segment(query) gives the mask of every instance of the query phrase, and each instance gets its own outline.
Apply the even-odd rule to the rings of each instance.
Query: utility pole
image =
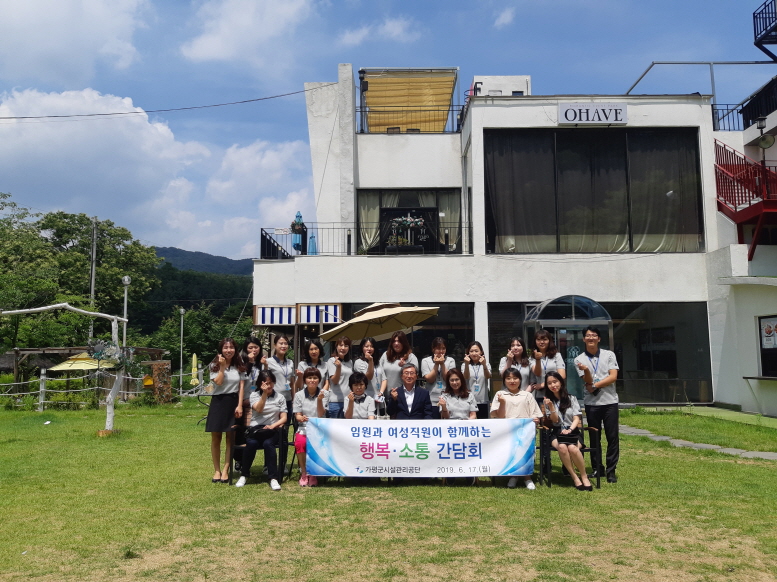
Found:
[[[96,269],[97,234],[98,217],[92,217],[92,235],[91,258],[90,281],[90,306],[94,311],[95,303],[95,291]],[[89,334],[89,339],[93,339],[93,321],[90,319]]]

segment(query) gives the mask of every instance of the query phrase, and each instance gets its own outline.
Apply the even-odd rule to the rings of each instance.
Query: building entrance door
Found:
[[[583,332],[589,326],[595,327],[601,330],[601,338],[600,347],[608,349],[613,345],[613,330],[612,321],[606,310],[598,303],[588,298],[580,296],[566,296],[544,302],[529,309],[524,319],[524,337],[528,340],[529,350],[534,344],[534,334],[542,328],[550,332],[566,365],[567,379],[567,391],[581,402],[585,395],[584,383],[578,375],[574,359],[585,351]]]

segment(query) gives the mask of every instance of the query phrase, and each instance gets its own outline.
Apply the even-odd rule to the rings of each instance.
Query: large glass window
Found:
[[[613,319],[614,345],[609,347],[609,338],[602,338],[602,345],[615,352],[620,368],[617,388],[621,402],[712,402],[712,392],[709,335],[706,304],[702,302],[652,302],[648,303],[626,302],[605,302],[601,304]],[[523,303],[489,303],[489,359],[494,368],[506,351],[511,337],[523,335],[524,316],[528,305]],[[548,329],[557,339],[557,344],[569,370],[573,367],[573,356],[568,350],[569,329]],[[534,341],[529,336],[527,342]]]
[[[461,193],[459,189],[358,189],[357,200],[359,231],[358,248],[360,254],[378,254],[400,252],[443,253],[447,230],[448,252],[461,253],[462,226],[461,221]],[[407,223],[414,222],[423,226],[409,226],[403,223],[402,218],[407,218]]]
[[[700,175],[698,157],[697,130],[692,128],[626,129],[622,128],[576,129],[561,128],[534,130],[512,129],[484,130],[487,251],[496,253],[605,252],[696,252],[703,250]]]

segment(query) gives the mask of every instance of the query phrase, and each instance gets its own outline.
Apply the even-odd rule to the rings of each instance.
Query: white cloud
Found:
[[[356,46],[361,44],[368,39],[375,40],[384,40],[408,43],[415,41],[420,37],[420,32],[413,20],[404,17],[390,18],[386,17],[381,23],[376,24],[366,25],[356,29],[345,30],[339,37],[339,43],[345,46]]]
[[[341,34],[339,40],[340,44],[347,46],[356,46],[362,43],[368,37],[372,30],[372,26],[364,26],[360,28],[352,30],[347,30]]]
[[[208,182],[207,193],[212,200],[219,203],[237,202],[241,203],[256,199],[260,196],[273,195],[299,189],[308,186],[310,169],[308,145],[301,141],[287,142],[277,144],[259,140],[245,147],[233,146],[226,151],[219,169]]]
[[[0,76],[14,83],[37,81],[49,82],[68,87],[80,87],[91,79],[98,63],[107,63],[119,69],[126,68],[139,57],[133,42],[133,33],[142,24],[141,15],[148,7],[147,0],[7,0],[0,0],[3,15],[0,21]]]
[[[130,229],[134,236],[149,244],[178,247],[232,257],[254,255],[251,245],[258,241],[260,227],[286,226],[300,209],[308,222],[315,220],[308,145],[301,141],[274,143],[259,140],[244,147],[236,145],[221,151],[197,142],[180,142],[166,124],[153,121],[129,99],[88,90],[46,93],[30,90],[0,94],[0,117],[135,111],[140,113],[119,118],[96,118],[43,121],[0,121],[0,192],[11,192],[16,202],[43,212],[55,210],[96,215]]]
[[[281,2],[274,0],[206,0],[197,13],[198,26],[201,30],[199,35],[183,44],[181,51],[186,58],[195,62],[239,60],[247,62],[258,68],[276,68],[279,62],[287,61],[289,57],[285,52],[291,44],[290,38],[297,26],[309,16],[312,10],[312,0],[285,0]]]
[[[498,29],[505,27],[509,25],[513,22],[515,15],[515,9],[511,7],[505,9],[499,14],[495,20],[494,27]]]

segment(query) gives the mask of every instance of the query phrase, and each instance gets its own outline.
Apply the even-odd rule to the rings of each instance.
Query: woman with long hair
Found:
[[[455,368],[451,368],[446,374],[444,390],[439,397],[438,405],[441,419],[462,420],[475,420],[477,417],[477,412],[478,408],[473,394],[470,393],[467,388],[467,383],[462,372]]]
[[[490,363],[486,360],[483,348],[480,342],[474,341],[467,346],[467,351],[463,361],[461,369],[468,385],[468,390],[474,394],[478,409],[477,418],[482,419],[488,419],[489,403],[489,381],[491,377],[491,370]]]
[[[327,372],[329,376],[329,388],[327,418],[344,418],[344,403],[346,398],[350,392],[349,383],[349,379],[353,371],[353,365],[351,359],[351,340],[346,336],[342,336],[336,340],[335,347],[335,354],[327,361]]]
[[[430,397],[433,408],[433,417],[439,420],[442,409],[438,405],[442,392],[445,388],[446,375],[450,370],[455,369],[455,361],[451,356],[446,356],[447,348],[445,340],[439,336],[433,339],[431,346],[432,355],[425,358],[421,361],[421,374],[425,382],[425,387],[430,394]]]
[[[564,360],[557,348],[550,333],[546,330],[542,329],[535,334],[535,349],[532,355],[534,361],[532,365],[533,382],[528,388],[528,392],[533,392],[536,399],[540,402],[543,400],[545,394],[544,389],[544,377],[549,372],[558,372],[560,376],[566,380],[566,372]]]
[[[303,378],[304,372],[309,368],[315,368],[319,370],[320,376],[318,387],[326,390],[328,381],[326,362],[323,360],[324,350],[321,342],[318,338],[307,341],[302,349],[302,357],[299,358],[296,375],[297,375],[296,388],[297,392],[303,389],[306,384]]]
[[[262,370],[256,379],[260,386],[250,396],[252,416],[247,435],[247,445],[244,455],[244,461],[241,468],[241,476],[236,483],[235,487],[243,487],[248,477],[257,451],[261,447],[264,451],[264,459],[268,472],[269,486],[274,491],[282,489],[279,483],[283,471],[279,469],[276,448],[281,440],[281,434],[287,422],[287,404],[285,398],[274,389],[276,383],[274,373],[268,370]]]
[[[419,370],[419,364],[417,358],[413,353],[409,342],[406,335],[403,331],[396,331],[391,336],[387,350],[380,358],[380,366],[382,369],[385,377],[381,385],[381,395],[386,395],[386,389],[390,390],[394,388],[403,386],[401,377],[402,369],[406,364],[412,364]]]
[[[235,436],[234,445],[245,445],[245,431],[250,421],[251,414],[250,401],[250,393],[256,390],[256,382],[259,372],[264,368],[261,362],[263,355],[261,344],[261,340],[253,336],[249,336],[244,342],[243,347],[240,351],[240,356],[245,366],[247,376],[242,403],[242,415],[237,422],[238,427],[235,432]],[[235,471],[239,472],[243,461],[243,448],[238,448],[233,450],[234,456]]]
[[[379,363],[379,358],[377,352],[377,342],[373,337],[362,338],[359,348],[359,355],[353,364],[353,368],[354,372],[364,373],[368,381],[366,390],[366,394],[375,400],[377,409],[385,409],[385,401],[380,398],[380,391],[384,375],[383,370]]]
[[[501,375],[507,368],[514,368],[519,370],[522,379],[521,384],[521,390],[527,390],[530,385],[532,370],[524,341],[521,337],[513,337],[510,341],[510,346],[506,355],[500,359],[499,372]]]
[[[551,444],[558,452],[562,462],[572,478],[575,486],[578,490],[592,491],[593,488],[587,475],[583,456],[580,450],[580,428],[582,421],[581,409],[575,396],[568,393],[565,380],[559,372],[548,372],[544,379],[546,395],[543,400],[542,409],[543,415],[550,418],[554,426]],[[575,474],[575,466],[581,475]]]
[[[228,477],[237,419],[242,416],[242,405],[246,381],[245,366],[237,350],[237,346],[232,338],[225,338],[219,343],[217,355],[209,366],[210,378],[214,386],[206,422],[205,431],[211,433],[211,453],[214,470],[212,482],[229,483]],[[223,467],[221,463],[221,443],[226,432],[226,444]]]

